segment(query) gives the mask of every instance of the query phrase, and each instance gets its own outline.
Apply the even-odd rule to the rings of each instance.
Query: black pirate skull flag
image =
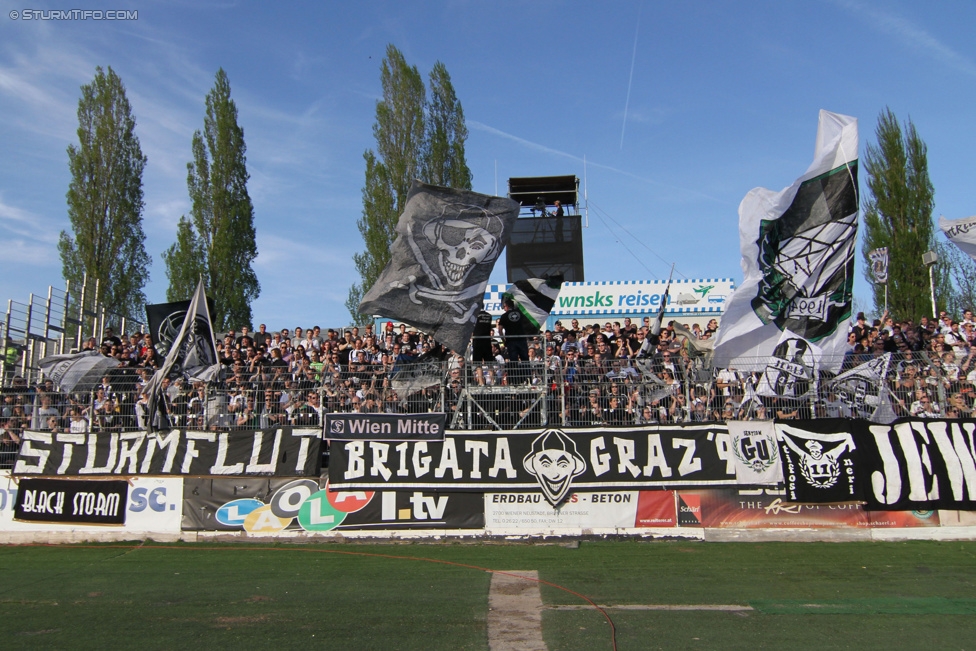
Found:
[[[509,199],[414,182],[396,227],[397,235],[391,250],[391,260],[374,285],[369,289],[359,307],[360,313],[381,316],[400,320],[434,336],[436,340],[456,352],[463,353],[469,342],[492,268],[508,241],[519,207],[518,203]]]

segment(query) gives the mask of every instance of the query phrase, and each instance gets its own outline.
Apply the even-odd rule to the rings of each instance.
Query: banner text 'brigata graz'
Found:
[[[722,424],[670,427],[597,428],[565,430],[554,429],[499,433],[464,431],[449,432],[443,441],[384,442],[380,441],[335,441],[331,447],[329,472],[330,484],[335,490],[433,487],[456,490],[542,490],[550,501],[559,501],[568,489],[607,488],[648,488],[735,485],[735,468],[727,428]]]

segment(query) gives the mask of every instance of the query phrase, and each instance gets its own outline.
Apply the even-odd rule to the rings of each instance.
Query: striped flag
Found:
[[[537,333],[544,327],[554,305],[563,281],[562,275],[545,279],[533,278],[516,281],[507,294],[512,300],[515,306],[534,328]]]
[[[888,279],[888,265],[889,259],[887,246],[869,251],[868,257],[872,264],[872,275],[876,284],[883,285],[887,283]]]

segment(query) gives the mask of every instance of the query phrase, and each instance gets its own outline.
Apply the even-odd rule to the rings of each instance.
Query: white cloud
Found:
[[[49,219],[4,202],[2,195],[0,195],[0,227],[22,238],[21,245],[25,241],[33,242],[37,246],[46,246],[49,252],[58,240],[60,229]],[[4,237],[4,257],[8,258],[14,255],[18,255],[18,246]]]
[[[49,266],[60,269],[60,258],[56,248],[48,244],[39,243],[25,238],[11,238],[4,237],[4,254],[3,267],[15,265],[27,265],[33,267],[42,267]],[[12,270],[7,270],[4,275],[10,274]]]
[[[835,0],[838,5],[871,20],[865,21],[872,27],[897,38],[906,45],[925,52],[944,64],[970,76],[976,76],[976,64],[969,58],[957,52],[927,31],[903,17],[890,12],[882,11],[877,4],[866,5],[854,0]]]
[[[525,139],[508,133],[474,120],[467,120],[466,123],[468,127],[504,138],[536,151],[574,160],[580,163],[584,163],[584,158],[543,145]],[[671,191],[675,191],[682,195],[696,197],[723,204],[727,202],[696,190],[690,190],[673,186],[639,176],[630,172],[596,162],[591,159],[585,159],[586,165],[602,169]]]

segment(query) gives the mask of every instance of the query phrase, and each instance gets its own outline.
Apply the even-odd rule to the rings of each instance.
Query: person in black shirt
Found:
[[[502,302],[505,312],[499,320],[499,325],[505,337],[505,345],[508,359],[511,364],[509,375],[515,385],[525,380],[523,362],[528,362],[528,345],[527,336],[531,334],[528,322],[516,308],[511,298],[505,297]]]
[[[472,358],[474,362],[488,362],[493,361],[491,336],[492,330],[492,317],[486,310],[482,309],[477,314],[475,327],[473,332],[472,349]]]

